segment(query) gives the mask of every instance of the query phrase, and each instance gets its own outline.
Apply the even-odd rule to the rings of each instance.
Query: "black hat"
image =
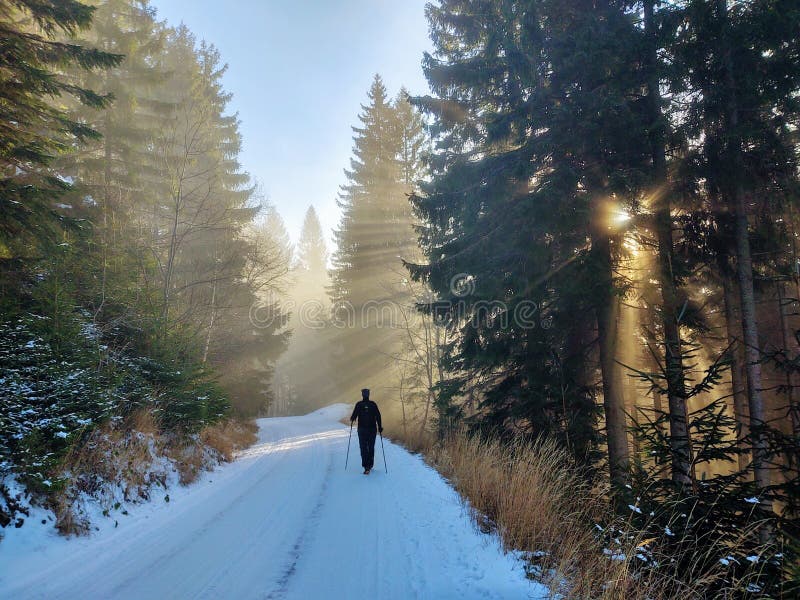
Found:
[[[363,388],[365,389],[361,389],[361,393],[363,398],[369,398],[370,390],[367,388]]]

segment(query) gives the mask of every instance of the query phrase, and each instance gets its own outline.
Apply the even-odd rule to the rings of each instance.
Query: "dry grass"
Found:
[[[87,438],[73,447],[65,457],[60,468],[65,485],[52,499],[57,521],[56,525],[61,532],[67,534],[84,533],[89,523],[74,513],[74,505],[78,496],[83,493],[98,498],[104,506],[112,501],[107,493],[109,486],[118,486],[122,491],[122,500],[127,501],[137,501],[149,498],[149,490],[155,484],[165,484],[166,474],[152,470],[154,455],[164,446],[158,435],[158,428],[152,414],[144,410],[135,412],[123,422],[109,423],[91,432]]]
[[[253,444],[257,438],[257,426],[252,422],[230,419],[207,426],[196,436],[172,435],[165,449],[165,453],[172,459],[179,474],[179,478],[182,485],[187,485],[195,481],[201,472],[210,468],[217,462],[229,462],[233,460],[237,452]]]
[[[203,443],[215,450],[223,457],[226,462],[233,460],[235,453],[252,445],[257,439],[258,426],[253,422],[248,422],[234,419],[230,419],[207,427],[200,434],[200,438]]]
[[[135,431],[145,435],[154,436],[158,435],[160,432],[157,422],[152,412],[144,409],[139,409],[131,414],[124,423],[123,429],[130,431]]]
[[[168,473],[162,466],[157,466],[156,457],[167,456],[177,472],[181,484],[186,485],[196,480],[200,473],[223,461],[232,461],[236,452],[256,442],[256,424],[231,419],[206,427],[197,435],[187,435],[174,432],[162,432],[151,411],[139,410],[122,421],[109,423],[95,430],[72,448],[63,461],[59,470],[62,485],[50,495],[50,503],[56,515],[56,527],[66,535],[86,533],[89,523],[76,506],[82,494],[98,499],[105,510],[110,511],[121,502],[136,502],[150,499],[153,486],[165,487]]]
[[[179,475],[179,481],[181,485],[188,485],[194,482],[202,471],[212,466],[206,449],[199,443],[197,438],[180,434],[170,436],[164,448],[164,454],[170,458]]]
[[[411,450],[421,452],[429,463],[448,479],[466,502],[477,526],[484,532],[496,531],[506,550],[521,550],[529,559],[533,575],[549,587],[553,597],[627,600],[667,598],[665,582],[641,577],[633,571],[631,561],[643,540],[635,535],[615,549],[616,559],[605,555],[594,524],[608,521],[610,511],[606,492],[589,486],[578,474],[569,456],[553,442],[502,444],[492,440],[482,440],[460,432],[438,445],[431,434],[421,436],[415,433],[409,440],[394,438]],[[687,600],[700,596],[688,587],[682,598]]]
[[[600,522],[607,508],[598,491],[589,488],[575,472],[566,453],[551,442],[532,444],[518,443],[505,447],[496,442],[462,435],[454,435],[444,446],[444,450],[436,460],[460,494],[469,501],[474,517],[484,530],[496,529],[506,549],[527,552],[539,566],[538,575],[554,592],[571,598],[596,597],[598,582],[610,582],[600,597],[613,598],[633,598],[635,588],[622,565],[603,556],[591,523]]]

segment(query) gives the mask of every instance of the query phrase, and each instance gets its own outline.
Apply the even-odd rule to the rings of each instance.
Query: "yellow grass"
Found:
[[[153,458],[151,448],[156,450],[164,445],[158,437],[158,428],[152,414],[143,409],[132,414],[123,422],[115,424],[109,423],[91,432],[88,437],[73,447],[63,460],[60,470],[65,483],[62,490],[52,499],[57,519],[56,525],[62,533],[69,534],[83,533],[87,525],[74,515],[73,506],[76,495],[82,492],[92,495],[101,494],[107,484],[121,484],[124,500],[133,501],[149,498],[149,488],[155,483],[163,482],[163,474],[154,473],[151,468]]]
[[[234,457],[236,452],[248,447],[257,441],[257,426],[252,422],[229,419],[207,427],[200,433],[200,438],[203,443],[217,451],[223,457],[226,462],[230,462]]]
[[[408,440],[392,437],[412,450],[421,452],[429,463],[448,479],[463,498],[477,526],[484,532],[494,531],[498,534],[505,549],[522,551],[529,559],[536,579],[548,585],[553,597],[576,599],[667,599],[665,582],[652,579],[636,579],[630,562],[643,540],[634,536],[616,550],[625,559],[615,560],[605,555],[594,524],[609,521],[609,509],[607,490],[592,488],[581,478],[567,453],[553,442],[499,444],[496,440],[484,440],[459,432],[438,444],[432,434],[419,435],[416,431]],[[687,585],[682,600],[700,597],[700,591]]]
[[[256,441],[257,426],[253,423],[230,419],[205,427],[198,436],[161,431],[152,412],[140,409],[121,422],[110,422],[96,429],[74,446],[63,460],[57,476],[64,483],[51,495],[50,502],[56,514],[56,526],[64,535],[86,533],[88,524],[75,513],[75,501],[82,492],[98,498],[105,509],[109,511],[113,502],[103,493],[118,484],[122,490],[124,501],[136,501],[149,499],[152,486],[165,484],[167,474],[154,468],[154,457],[163,455],[170,458],[183,485],[193,482],[203,470],[213,467],[216,462],[233,460],[235,453]]]

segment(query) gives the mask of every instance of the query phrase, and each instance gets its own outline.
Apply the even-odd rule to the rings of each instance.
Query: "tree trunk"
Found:
[[[178,229],[181,204],[181,192],[179,187],[176,197],[174,195],[174,210],[173,210],[167,261],[165,269],[162,293],[162,335],[165,339],[168,328],[169,313],[171,298],[171,288],[178,243]]]
[[[719,254],[718,263],[722,281],[724,298],[724,310],[728,343],[731,355],[731,380],[734,411],[737,424],[737,438],[741,449],[744,445],[744,441],[749,434],[749,410],[746,389],[745,363],[741,337],[741,323],[737,318],[738,308],[736,283],[730,277],[730,268],[727,254]],[[750,460],[746,452],[739,455],[739,470],[745,470]]]
[[[764,405],[761,393],[761,355],[758,334],[752,272],[752,262],[750,252],[748,224],[741,187],[734,195],[736,214],[736,239],[737,273],[740,290],[740,296],[746,372],[751,435],[753,440],[753,465],[755,481],[760,489],[764,489],[770,485],[770,475],[766,462],[767,447],[764,433],[758,429],[765,425]]]
[[[623,489],[626,483],[629,465],[629,452],[627,434],[627,425],[620,374],[616,360],[617,334],[616,327],[618,319],[619,305],[614,296],[610,238],[602,230],[602,223],[596,221],[595,234],[592,240],[592,249],[593,261],[600,278],[597,294],[596,315],[606,428],[610,475],[612,483],[618,490]]]
[[[405,403],[405,378],[404,374],[401,374],[400,383],[400,388],[399,392],[401,407],[402,415],[402,419],[403,433],[404,439],[408,439],[407,430],[406,412]]]
[[[763,492],[770,484],[771,478],[767,463],[767,443],[762,428],[765,424],[763,399],[761,393],[761,359],[753,282],[752,260],[749,239],[749,225],[741,176],[744,171],[741,137],[739,131],[739,112],[728,28],[727,0],[717,0],[718,17],[721,23],[722,39],[722,53],[724,61],[724,86],[723,93],[726,98],[725,113],[728,137],[727,152],[732,173],[735,180],[726,192],[729,210],[734,216],[734,232],[743,334],[745,350],[748,398],[750,413],[750,425],[753,450],[753,468],[756,485]],[[772,510],[772,503],[762,498],[763,509]]]
[[[786,296],[784,284],[781,280],[776,283],[778,308],[780,319],[783,350],[788,358],[797,356],[799,351],[798,344],[786,315],[786,307],[791,305],[795,302]],[[788,368],[785,373],[786,397],[787,407],[792,426],[792,434],[800,440],[800,415],[797,404],[795,389],[797,385],[797,376]]]
[[[588,138],[584,149],[586,169],[584,175],[586,190],[589,196],[591,210],[589,228],[591,240],[590,260],[596,276],[593,290],[603,396],[610,478],[616,497],[625,496],[629,470],[628,430],[620,368],[617,362],[617,345],[619,314],[619,301],[614,285],[614,266],[611,241],[608,225],[607,202],[609,197],[605,175],[602,169],[603,157],[598,147]],[[591,80],[587,69],[581,76],[582,93],[591,94],[597,82]],[[585,10],[601,12],[595,2],[587,2]]]
[[[673,268],[674,245],[673,247],[670,189],[668,182],[664,128],[657,65],[657,34],[654,22],[654,0],[644,0],[645,28],[649,43],[646,61],[648,94],[647,101],[649,121],[652,125],[649,133],[653,166],[654,208],[654,224],[657,240],[659,266],[658,270],[662,299],[662,320],[670,431],[670,443],[672,458],[672,480],[678,486],[682,488],[692,485],[691,468],[692,462],[687,413],[687,399],[680,332],[680,315]]]
[[[213,273],[212,294],[211,301],[210,320],[207,332],[202,360],[202,364],[206,364],[208,357],[216,315],[216,305],[217,283],[216,260],[216,253],[214,254],[215,268]]]
[[[426,328],[425,339],[425,348],[423,357],[427,381],[427,396],[423,418],[420,427],[419,436],[422,441],[427,425],[430,407],[434,400],[434,370],[435,366],[434,362],[438,362],[439,329],[432,320],[430,325],[425,320],[422,325]],[[433,326],[435,336],[432,343],[429,327]]]
[[[593,381],[594,375],[587,365],[587,350],[593,346],[595,333],[591,322],[584,319],[577,319],[572,322],[566,337],[563,357],[554,351],[553,355],[558,364],[561,387],[562,405],[566,443],[567,448],[578,461],[587,461],[593,446],[593,436],[596,425],[594,410],[590,408],[579,414],[570,411],[567,402],[567,394],[587,398],[594,387]]]
[[[107,115],[104,121],[105,129],[103,138],[104,152],[104,176],[103,183],[102,216],[103,221],[101,241],[102,249],[101,300],[94,313],[93,320],[95,324],[103,309],[106,301],[108,271],[109,227],[108,218],[110,198],[111,174],[111,150],[109,137],[110,127],[110,119]]]

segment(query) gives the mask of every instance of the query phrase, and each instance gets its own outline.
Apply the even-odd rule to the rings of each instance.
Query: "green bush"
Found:
[[[90,430],[109,419],[120,419],[140,408],[149,408],[157,415],[161,428],[194,432],[226,415],[229,410],[227,398],[205,371],[195,364],[164,363],[148,357],[131,356],[107,346],[90,321],[80,314],[72,314],[73,325],[79,334],[66,341],[62,336],[58,344],[52,342],[53,322],[47,318],[26,313],[0,322],[0,477],[14,474],[31,492],[45,495],[59,486],[56,478],[61,459],[72,445],[80,442]]]

